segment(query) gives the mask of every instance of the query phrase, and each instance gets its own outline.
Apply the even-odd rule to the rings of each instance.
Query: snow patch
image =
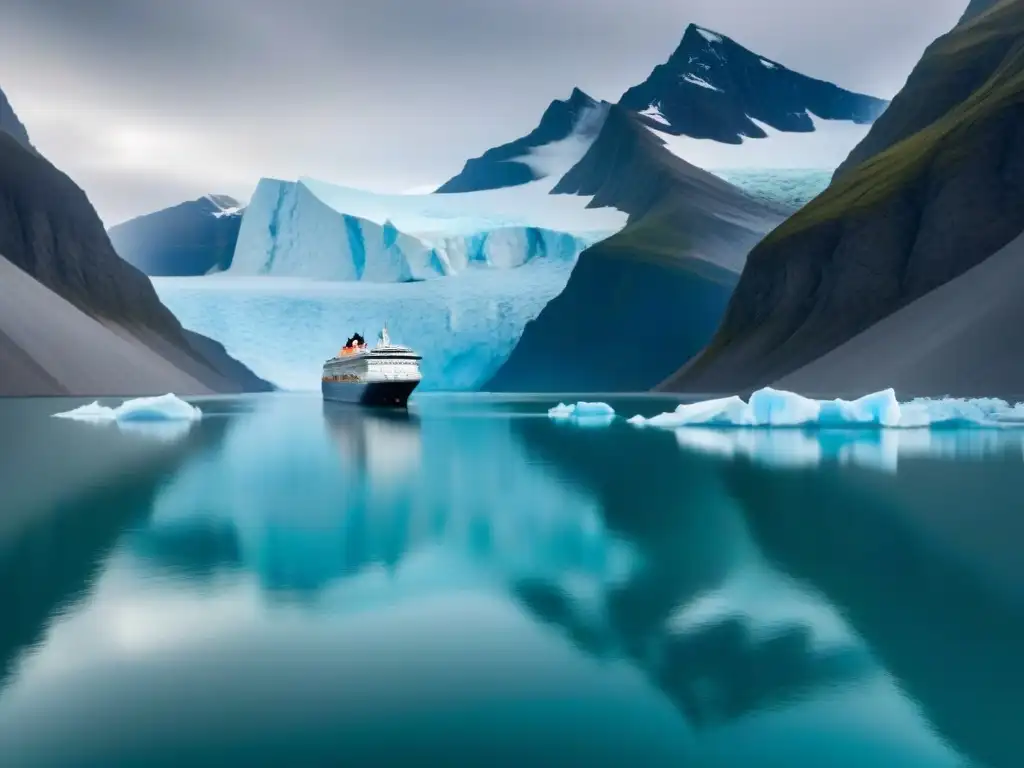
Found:
[[[772,69],[777,69],[777,65],[774,63],[762,58],[758,59],[762,65],[767,68]]]
[[[852,401],[840,400],[815,400],[790,392],[766,387],[752,394],[747,402],[736,396],[679,405],[675,411],[648,418],[636,416],[628,420],[633,425],[677,429],[694,426],[709,427],[840,427],[859,427],[917,429],[960,426],[985,428],[1024,427],[1024,404],[1011,405],[1000,399],[917,399],[904,403],[898,402],[892,389],[883,390]]]
[[[652,126],[644,126],[665,143],[667,149],[675,155],[699,167],[710,170],[769,168],[812,169],[834,169],[845,160],[849,153],[867,134],[872,126],[848,121],[826,120],[808,112],[814,127],[814,132],[785,132],[777,130],[753,118],[749,119],[766,134],[765,138],[744,137],[740,144],[728,144],[713,140],[671,135]]]
[[[121,423],[195,421],[200,420],[202,413],[200,409],[169,393],[159,397],[146,397],[127,400],[115,408],[100,405],[98,401],[62,413],[52,414],[56,418],[62,418],[97,423]]]
[[[723,42],[723,38],[719,35],[710,31],[697,27],[696,30],[706,41],[713,44]]]
[[[610,108],[609,104],[598,104],[581,110],[577,118],[572,131],[566,138],[531,148],[527,154],[510,159],[511,161],[527,165],[539,179],[552,178],[555,183],[583,158],[599,134]],[[555,185],[550,184],[548,191]]]
[[[692,73],[687,73],[682,77],[685,81],[703,88],[719,92],[722,92],[722,90],[713,85],[706,80]]]
[[[660,104],[653,103],[638,114],[647,117],[667,126],[670,126],[670,122],[664,116],[660,109]]]

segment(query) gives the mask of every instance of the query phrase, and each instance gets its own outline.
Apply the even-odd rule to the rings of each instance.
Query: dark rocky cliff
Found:
[[[97,214],[84,193],[77,185],[40,155],[27,149],[8,133],[0,132],[0,255],[88,316],[105,324],[121,328],[164,357],[172,357],[177,366],[214,391],[267,390],[271,387],[231,358],[216,343],[185,331],[171,312],[162,305],[147,277],[117,256]],[[43,395],[68,392],[67,387],[38,392]],[[31,350],[21,350],[31,359]]]
[[[1024,0],[1008,0],[962,24],[932,45],[893,104],[827,191],[786,222],[751,253],[718,333],[704,352],[663,385],[669,390],[711,392],[743,391],[768,384],[813,361],[909,303],[957,277],[994,254],[1024,229]]]

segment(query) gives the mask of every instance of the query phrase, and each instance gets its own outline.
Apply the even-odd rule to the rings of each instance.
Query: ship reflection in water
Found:
[[[62,495],[11,485],[16,503],[0,536],[0,744],[12,765],[584,765],[814,766],[1020,766],[1024,759],[1015,724],[1024,682],[1018,495],[1024,468],[1019,437],[959,434],[894,438],[877,433],[662,432],[617,425],[583,430],[546,419],[549,402],[502,403],[473,398],[424,397],[411,412],[364,409],[302,397],[273,396],[204,403],[206,418],[147,464]],[[46,438],[73,447],[74,425],[48,425]],[[32,426],[6,403],[0,425]],[[34,482],[23,472],[2,478],[12,484]]]

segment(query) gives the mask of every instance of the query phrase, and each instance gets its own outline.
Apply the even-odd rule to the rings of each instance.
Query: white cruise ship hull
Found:
[[[324,401],[329,401],[380,407],[403,408],[407,407],[409,397],[418,385],[419,379],[413,380],[400,380],[361,382],[349,381],[322,381],[322,393]]]

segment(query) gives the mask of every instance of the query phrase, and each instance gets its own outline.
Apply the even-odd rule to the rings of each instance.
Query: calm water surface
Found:
[[[424,396],[410,416],[326,406],[316,397],[278,395],[198,401],[207,417],[189,430],[165,425],[129,429],[49,419],[77,401],[0,400],[0,751],[2,766],[704,766],[806,768],[1024,765],[1020,720],[1024,695],[1024,459],[1021,432],[655,431],[618,423],[598,429],[550,422],[544,413],[554,400],[519,402]],[[613,403],[626,415],[667,410],[655,401]]]

